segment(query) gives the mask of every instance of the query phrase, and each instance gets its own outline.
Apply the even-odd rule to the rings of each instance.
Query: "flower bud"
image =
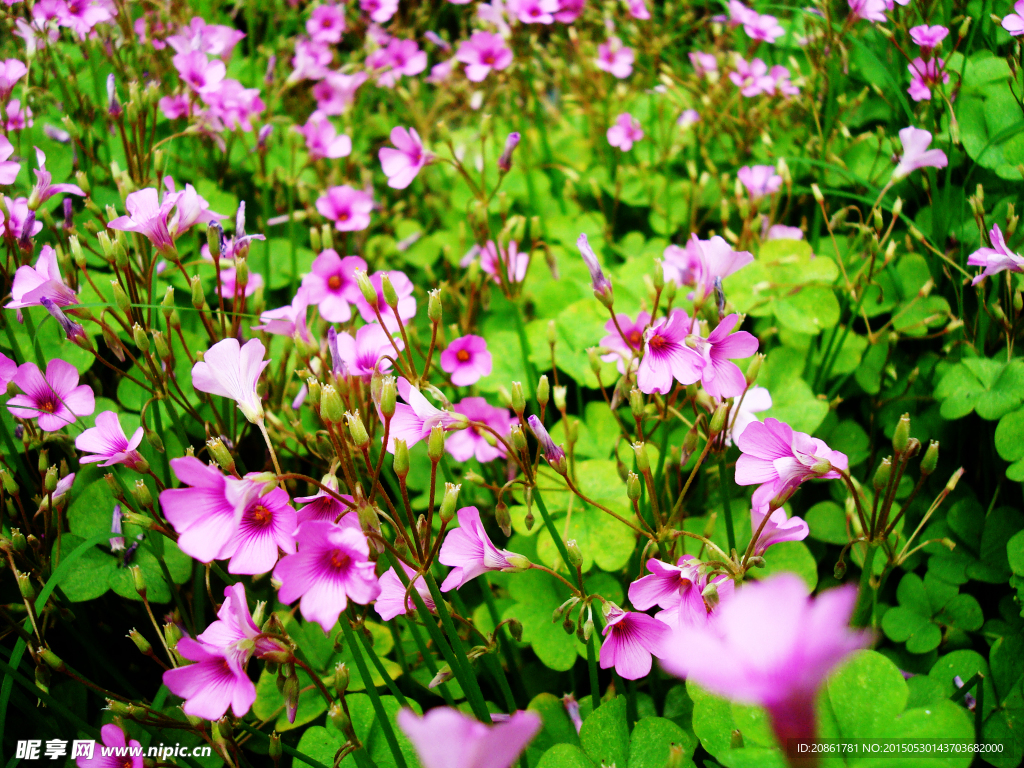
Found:
[[[641,473],[646,473],[650,471],[650,461],[646,449],[645,443],[641,442],[634,442],[632,446],[635,454],[637,467]]]
[[[326,423],[339,423],[343,421],[344,417],[344,406],[339,394],[333,385],[328,384],[323,386],[320,401],[320,413],[322,420]]]
[[[495,508],[495,520],[499,527],[506,536],[511,536],[512,528],[512,523],[508,505],[503,501],[499,501]]]
[[[383,378],[381,389],[380,401],[379,405],[381,413],[386,419],[390,418],[394,415],[396,408],[397,388],[394,376],[388,376]]]
[[[281,692],[285,700],[286,706],[286,713],[290,724],[294,723],[297,712],[300,689],[300,683],[298,678],[294,673],[286,679]]]
[[[765,358],[764,354],[755,354],[748,364],[745,374],[746,383],[748,387],[752,386],[757,380],[761,367]]]
[[[520,554],[514,553],[509,553],[505,556],[511,567],[503,568],[500,570],[505,573],[519,573],[528,570],[532,567],[531,561],[526,557]]]
[[[596,376],[600,374],[601,368],[601,362],[599,350],[597,347],[591,347],[586,350],[590,367]]]
[[[924,456],[921,461],[920,468],[921,475],[927,476],[933,473],[937,464],[939,453],[939,441],[931,440]]]
[[[276,766],[278,765],[283,753],[280,735],[275,731],[268,736],[268,754]]]
[[[132,566],[130,569],[135,589],[140,596],[144,598],[146,594],[146,583],[144,575],[140,567],[138,566]]]
[[[345,663],[339,663],[335,665],[334,683],[334,687],[339,697],[345,694],[349,686],[350,676],[348,668]]]
[[[316,254],[322,253],[323,248],[320,231],[317,227],[310,227],[310,246],[312,251]]]
[[[461,484],[445,483],[445,490],[439,512],[442,523],[448,523],[455,517],[458,500],[458,496],[461,488]]]
[[[538,404],[542,407],[546,406],[550,397],[550,386],[547,374],[541,375],[537,386],[536,397]]]
[[[449,665],[446,663],[441,665],[437,673],[428,685],[428,688],[432,689],[452,679],[453,674]]]
[[[754,567],[760,568],[764,568],[766,566],[766,562],[764,558],[760,556],[753,556],[748,559],[747,562]]]
[[[517,619],[512,618],[506,624],[506,625],[512,638],[517,642],[521,642],[523,629],[522,623]]]
[[[894,450],[897,455],[901,454],[906,450],[910,435],[910,417],[909,413],[905,413],[900,419],[894,432],[893,441],[893,446]]]
[[[563,386],[555,386],[553,389],[554,404],[556,409],[563,412],[566,408],[567,387]]]
[[[570,539],[565,542],[569,561],[568,564],[574,568],[578,568],[582,567],[583,561],[583,557],[576,540],[574,539]]]
[[[393,467],[396,475],[400,478],[406,478],[409,472],[409,454],[406,441],[401,439],[394,439],[394,454]]]
[[[376,309],[379,305],[379,299],[377,293],[365,271],[356,269],[354,273],[359,288],[364,298],[372,309]]]
[[[630,472],[627,478],[627,495],[630,501],[637,501],[640,497],[642,493],[642,487],[639,476],[634,472]]]
[[[169,622],[164,625],[164,639],[170,649],[174,650],[183,635],[179,625],[173,622]]]
[[[512,408],[516,415],[521,417],[525,410],[526,404],[521,382],[513,381],[511,387],[511,402]]]
[[[398,296],[391,282],[389,275],[385,272],[382,276],[382,293],[386,304],[394,310],[397,306],[398,302]]]
[[[629,398],[630,410],[635,420],[643,420],[645,405],[643,395],[638,388],[633,388],[630,392]]]
[[[6,493],[12,496],[17,495],[21,489],[14,478],[6,468],[0,468],[0,478],[2,481],[3,487]]]
[[[139,350],[144,353],[148,353],[150,350],[150,339],[140,324],[136,323],[132,327],[134,341]]]
[[[445,436],[444,429],[440,424],[436,424],[432,428],[428,438],[427,453],[432,463],[436,463],[440,461],[444,454]]]
[[[519,451],[524,451],[527,447],[527,441],[522,429],[522,426],[518,424],[514,424],[510,427],[511,443],[514,448]]]
[[[348,412],[344,414],[353,443],[356,447],[361,449],[369,443],[369,436],[357,410],[354,412]]]
[[[215,263],[219,260],[221,255],[223,231],[219,223],[213,222],[209,222],[206,230],[208,248],[211,256]]]
[[[709,426],[709,432],[712,436],[720,433],[725,427],[726,421],[726,417],[728,409],[727,405],[723,404],[717,407],[711,419]]]
[[[36,599],[36,592],[28,574],[16,570],[15,573],[20,593],[23,598],[31,603]]]
[[[133,497],[139,506],[145,508],[151,508],[153,504],[151,493],[144,480],[138,479],[130,489]]]
[[[882,490],[888,486],[890,480],[892,467],[892,457],[886,457],[880,464],[873,478],[873,486],[876,492]]]
[[[443,313],[443,309],[440,289],[434,289],[429,292],[428,297],[428,318],[433,324],[438,324],[442,321]]]
[[[532,512],[529,508],[524,518],[524,524],[528,532],[532,530],[535,522],[535,518]]]
[[[47,493],[52,493],[56,490],[58,481],[58,472],[56,466],[50,466],[46,471],[44,478],[44,488]]]
[[[199,276],[193,276],[191,280],[191,285],[192,303],[194,308],[201,311],[206,305],[205,294]]]
[[[847,566],[844,560],[840,560],[835,564],[833,574],[837,580],[841,580],[846,574]]]
[[[307,400],[314,406],[319,406],[322,398],[322,388],[320,382],[313,377],[308,377],[306,381],[307,387]]]
[[[503,173],[509,172],[512,166],[512,159],[513,153],[520,141],[521,136],[519,132],[512,132],[507,137],[503,151],[497,162],[499,170]]]
[[[118,280],[111,280],[111,283],[115,304],[122,313],[129,314],[131,307],[131,302],[127,294],[121,286]]]
[[[152,646],[144,636],[134,628],[132,628],[127,635],[133,642],[141,653],[148,655],[152,652]]]

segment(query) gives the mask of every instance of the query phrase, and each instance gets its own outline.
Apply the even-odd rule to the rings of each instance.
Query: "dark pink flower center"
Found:
[[[329,555],[328,561],[331,566],[339,571],[345,569],[349,564],[351,559],[349,555],[335,548]]]
[[[642,342],[642,333],[639,329],[634,329],[627,334],[627,341],[632,348],[639,348]],[[652,345],[654,341],[652,338]],[[660,338],[659,336],[654,338]]]
[[[257,505],[253,511],[253,519],[256,524],[263,526],[270,525],[273,516],[271,511],[264,505]]]
[[[339,290],[342,284],[342,278],[338,275],[333,275],[328,279],[327,283],[329,288],[334,291]],[[341,220],[345,220],[344,218]]]
[[[664,336],[657,334],[651,337],[649,341],[649,346],[652,351],[661,351],[667,348],[670,343]]]
[[[458,351],[456,355],[457,360],[461,362],[466,362],[470,359],[470,355],[467,350],[463,349]]]

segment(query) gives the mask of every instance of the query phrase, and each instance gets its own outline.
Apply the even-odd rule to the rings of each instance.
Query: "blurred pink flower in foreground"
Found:
[[[510,768],[540,730],[543,723],[539,714],[531,710],[517,711],[507,719],[489,726],[451,707],[435,707],[420,717],[410,709],[400,709],[396,719],[398,726],[412,743],[424,768]]]
[[[606,135],[609,144],[625,152],[630,151],[634,143],[642,139],[644,135],[640,122],[628,113],[618,115],[614,124],[608,128]]]
[[[455,57],[460,62],[465,65],[466,77],[473,82],[482,82],[492,70],[499,71],[508,67],[513,62],[513,53],[499,34],[482,31],[475,31],[469,38],[461,43]]]
[[[908,127],[901,130],[899,134],[904,150],[892,175],[892,180],[897,181],[907,176],[914,170],[926,167],[943,168],[948,164],[948,159],[945,153],[940,149],[929,149],[932,139],[932,134],[925,130],[912,127]]]
[[[987,277],[1003,271],[1008,271],[1017,273],[1024,272],[1024,258],[1007,247],[1002,231],[996,223],[989,232],[992,248],[983,247],[973,252],[968,259],[968,265],[985,267],[984,271],[972,280],[972,285],[976,285]]]

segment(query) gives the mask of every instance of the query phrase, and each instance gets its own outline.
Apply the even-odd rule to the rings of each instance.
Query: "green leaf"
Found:
[[[759,579],[766,578],[779,573],[788,572],[794,572],[801,577],[812,591],[817,585],[817,563],[807,546],[801,541],[786,541],[771,545],[764,553],[765,565],[764,569],[756,569],[750,574]]]
[[[598,765],[612,766],[627,766],[630,736],[626,718],[626,699],[622,696],[618,696],[604,703],[585,720],[579,735],[582,746],[587,755]]]
[[[569,744],[557,744],[544,753],[536,768],[595,768],[595,764],[576,746]]]
[[[545,753],[553,746],[557,744],[569,744],[577,747],[580,742],[576,729],[568,715],[565,705],[562,700],[550,693],[541,693],[534,697],[530,702],[527,708],[539,714],[542,718],[543,726],[541,731],[530,744],[530,750]]]
[[[629,748],[629,768],[661,768],[667,764],[673,746],[682,749],[683,755],[687,758],[691,757],[697,745],[695,740],[672,721],[661,717],[646,717],[636,723],[631,738]]]
[[[905,680],[897,667],[882,655],[872,651],[859,651],[827,681],[828,699],[838,727],[840,737],[851,738],[871,738],[885,734],[887,725],[903,711],[909,696]]]
[[[823,542],[839,545],[844,545],[849,542],[850,537],[847,531],[845,513],[839,505],[831,501],[824,501],[816,504],[808,511],[805,517],[810,529],[810,537]]]
[[[1018,576],[1024,576],[1024,531],[1020,531],[1011,538],[1007,543],[1006,547],[1008,563],[1013,573]]]
[[[546,667],[558,671],[568,670],[575,664],[577,657],[576,646],[578,640],[564,631],[560,622],[552,621],[552,613],[568,596],[568,589],[563,593],[556,591],[555,582],[550,576],[540,571],[533,570],[518,574],[509,584],[510,594],[517,602],[503,612],[503,619],[517,618],[523,625],[523,641],[530,644],[540,660]]]

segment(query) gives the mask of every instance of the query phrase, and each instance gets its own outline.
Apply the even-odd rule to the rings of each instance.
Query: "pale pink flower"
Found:
[[[682,286],[694,286],[693,300],[700,301],[713,292],[716,278],[724,278],[753,262],[754,258],[750,252],[734,251],[727,241],[717,235],[708,240],[700,240],[694,233],[685,247],[670,245],[666,247],[663,256],[663,267],[666,280],[673,280]]]
[[[598,49],[597,67],[619,79],[626,79],[632,72],[635,55],[632,49],[623,45],[619,37],[613,36],[607,42],[599,44]]]
[[[474,335],[468,335],[453,339],[440,356],[441,369],[450,374],[452,384],[456,386],[470,386],[491,373],[492,367],[492,356],[487,347],[487,342],[483,337]]]
[[[694,108],[688,108],[683,111],[677,119],[677,125],[684,128],[687,128],[701,121],[700,114]]]
[[[349,75],[333,71],[328,74],[313,87],[312,94],[317,102],[317,110],[327,115],[341,115],[348,111],[354,103],[356,91],[369,78],[365,72],[359,72]]]
[[[587,0],[559,0],[559,10],[554,15],[555,21],[565,24],[571,24],[582,14]]]
[[[1007,247],[1002,231],[996,223],[989,232],[992,248],[983,247],[973,252],[968,258],[968,266],[984,266],[984,271],[972,280],[972,285],[976,285],[987,277],[1006,271],[1017,273],[1024,272],[1024,258]]]
[[[373,207],[372,195],[365,191],[356,189],[348,185],[330,187],[324,195],[316,199],[316,207],[320,214],[333,223],[338,231],[355,231],[366,229],[370,222],[370,213]]]
[[[360,0],[360,8],[370,16],[371,20],[379,24],[389,21],[398,9],[399,0]]]
[[[796,516],[787,519],[785,510],[781,507],[772,511],[760,534],[753,550],[753,555],[762,556],[768,547],[776,543],[788,541],[800,541],[806,539],[809,534],[809,527],[804,519]],[[769,506],[766,504],[759,507],[757,506],[751,508],[751,520],[752,532],[757,532],[769,511]]]
[[[401,709],[395,718],[399,727],[412,743],[424,768],[511,768],[520,755],[542,728],[541,716],[531,710],[520,710],[504,720],[489,726],[451,707],[436,707],[420,717],[410,709]]]
[[[388,186],[395,189],[403,189],[409,186],[421,170],[431,159],[430,153],[424,151],[423,145],[418,133],[414,128],[394,127],[389,136],[394,147],[384,147],[379,150],[379,158],[384,172],[388,179]]]
[[[264,360],[265,348],[260,340],[252,339],[241,346],[236,338],[227,338],[216,343],[205,352],[203,361],[195,363],[192,369],[192,382],[195,389],[234,400],[248,421],[255,423],[263,422],[264,416],[261,398],[257,391],[259,377],[270,361]]]
[[[662,609],[654,618],[670,627],[685,625],[703,625],[711,620],[718,605],[731,598],[734,588],[734,581],[724,574],[710,578],[707,570],[694,555],[682,555],[673,566],[653,558],[648,560],[646,566],[650,573],[629,585],[629,599],[637,610],[647,610],[656,605]],[[712,583],[718,601],[705,597],[705,592]]]
[[[758,420],[756,414],[771,409],[773,402],[768,390],[763,387],[755,386],[747,389],[741,399],[737,399],[729,416],[729,426],[726,441],[731,446],[751,423]]]
[[[14,183],[20,170],[20,162],[9,160],[14,151],[13,146],[6,137],[0,135],[0,185],[9,185]]]
[[[712,73],[717,73],[718,69],[717,59],[714,54],[701,52],[691,52],[689,55],[690,60],[694,67],[698,76],[706,76]]]
[[[315,111],[303,126],[295,126],[294,130],[303,136],[311,159],[334,159],[348,156],[351,152],[352,146],[351,138],[345,134],[338,134],[337,130],[324,112]]]
[[[627,0],[628,10],[631,17],[638,20],[649,20],[651,17],[645,0]]]
[[[736,27],[755,22],[759,15],[752,9],[738,0],[729,0],[727,7],[729,14],[729,27]]]
[[[126,436],[115,411],[104,411],[96,416],[94,427],[84,430],[75,440],[75,448],[85,453],[80,459],[80,464],[103,462],[98,466],[105,467],[117,464],[123,464],[129,468],[138,471],[145,461],[137,449],[141,443],[144,433],[143,427],[137,428],[130,440]]]
[[[604,605],[606,624],[602,632],[605,638],[600,650],[600,668],[605,669],[613,667],[622,678],[629,680],[637,680],[649,674],[652,667],[652,653],[656,653],[671,633],[671,629],[664,623],[644,613],[624,611],[609,602]]]
[[[732,599],[722,605],[717,619],[703,626],[681,626],[662,647],[662,667],[705,688],[715,694],[745,704],[767,707],[779,743],[786,744],[789,739],[813,739],[816,734],[814,700],[827,675],[850,654],[871,644],[870,632],[850,630],[848,623],[857,597],[856,587],[848,586],[826,591],[812,599],[803,580],[794,574],[783,574],[740,588]]]
[[[289,604],[300,598],[300,610],[305,620],[319,623],[325,634],[329,635],[350,600],[361,605],[369,604],[381,593],[374,571],[374,563],[369,560],[369,547],[363,531],[325,521],[310,520],[301,524],[296,532],[297,552],[281,559],[274,570],[273,578],[281,584],[277,597],[283,604]]]
[[[554,20],[554,15],[559,9],[559,0],[507,0],[508,11],[510,15],[514,14],[522,24],[551,24]]]
[[[26,105],[23,109],[21,106],[21,101],[17,99],[11,99],[7,102],[6,111],[6,115],[7,119],[5,124],[7,132],[24,130],[27,127],[32,127],[34,124],[32,110]]]
[[[407,589],[398,576],[394,567],[390,567],[378,580],[380,592],[374,604],[374,609],[383,620],[389,621],[397,616],[417,612],[416,604],[410,593],[407,597]],[[428,610],[434,612],[436,608],[429,589],[422,576],[418,576],[415,571],[403,562],[399,561],[408,580],[413,581],[413,587],[419,594]]]
[[[631,150],[634,143],[642,139],[644,135],[640,122],[628,113],[622,113],[617,117],[615,122],[606,132],[608,143],[624,152]]]
[[[764,422],[752,422],[738,438],[737,445],[742,452],[736,464],[735,480],[738,485],[759,485],[752,497],[752,505],[757,508],[769,503],[778,506],[793,495],[800,485],[811,478],[836,479],[849,468],[846,454],[831,449],[821,440],[793,430],[789,425],[769,417]]]
[[[797,240],[804,240],[804,233],[799,227],[795,227],[779,224],[771,226],[767,231],[766,240],[788,239]]]
[[[457,61],[465,64],[466,77],[473,82],[482,82],[492,70],[500,71],[505,69],[512,63],[513,55],[501,35],[483,31],[475,31],[469,38],[461,43],[455,57]]]
[[[261,325],[253,326],[252,330],[260,330],[273,335],[280,335],[288,337],[296,337],[309,344],[314,344],[315,341],[309,331],[307,320],[308,307],[310,303],[308,288],[300,287],[290,305],[263,312],[260,316]]]
[[[751,198],[755,202],[765,197],[777,193],[782,185],[782,177],[777,174],[773,166],[761,165],[741,167],[737,173],[737,177],[747,190]]]
[[[948,35],[949,31],[946,27],[939,25],[918,25],[909,30],[912,41],[922,49],[922,54],[926,57],[936,48],[940,46],[942,42]]]
[[[480,266],[482,271],[492,276],[495,283],[501,284],[500,272],[503,266],[508,282],[514,284],[522,282],[525,278],[531,257],[527,251],[519,251],[517,241],[509,241],[507,247],[497,247],[494,241],[488,241],[482,250],[480,258]],[[468,262],[460,265],[468,266]]]
[[[127,740],[124,731],[116,724],[110,723],[103,726],[100,731],[102,743],[110,754],[104,754],[103,748],[94,748],[91,757],[80,756],[75,758],[75,762],[78,768],[143,768],[143,753],[141,744],[137,739]],[[124,748],[137,748],[138,752],[134,754]]]
[[[13,90],[14,86],[28,71],[26,65],[17,59],[10,58],[0,62],[0,101],[4,101],[9,97]]]
[[[483,527],[478,510],[472,505],[458,510],[457,515],[460,527],[448,532],[441,547],[438,558],[441,563],[452,568],[441,587],[441,591],[445,592],[459,588],[480,575],[489,571],[516,572],[523,569],[525,557],[508,551],[499,549],[492,543]]]
[[[550,465],[558,471],[564,473],[565,465],[565,452],[562,446],[555,443],[540,419],[536,414],[530,414],[527,418],[527,423],[540,445],[541,451]]]
[[[378,72],[377,77],[377,83],[380,87],[392,88],[402,76],[412,77],[419,74],[425,70],[427,65],[427,56],[425,51],[421,51],[415,40],[403,40],[395,38],[389,41],[385,47],[371,53],[366,59],[367,67]]]
[[[468,462],[472,457],[483,464],[505,456],[507,451],[502,444],[497,441],[493,446],[487,437],[493,440],[493,435],[484,436],[484,431],[471,423],[468,428],[450,433],[445,442],[445,450],[458,462]],[[507,439],[510,434],[511,415],[507,409],[492,406],[482,397],[466,397],[454,406],[454,411],[466,417],[469,421],[488,425],[497,433]]]
[[[327,76],[331,64],[333,60],[333,52],[329,44],[301,38],[295,43],[295,52],[291,61],[292,71],[288,77],[288,82],[292,83],[304,80],[319,80]]]
[[[627,366],[636,367],[633,362],[644,347],[644,331],[650,323],[651,317],[649,313],[640,311],[635,322],[626,313],[617,313],[618,328],[615,321],[609,319],[605,324],[605,329],[609,333],[599,341],[601,347],[609,351],[600,358],[606,362],[616,362],[619,373],[626,374]],[[622,334],[618,333],[621,327]]]
[[[1017,36],[1024,35],[1024,0],[1017,0],[1014,5],[1014,13],[1009,14],[1002,19],[1001,26],[1012,36]]]
[[[875,22],[884,22],[888,20],[884,12],[893,5],[886,0],[848,0],[851,15],[857,18]]]
[[[738,54],[735,55],[735,70],[729,74],[730,80],[741,89],[742,96],[750,98],[762,94],[774,95],[775,90],[775,79],[768,74],[768,68],[764,61],[758,58],[754,59],[749,63]]]
[[[330,3],[315,7],[306,23],[306,30],[313,42],[332,44],[340,42],[342,35],[346,28],[344,13],[344,6]]]
[[[925,130],[907,126],[898,133],[903,145],[904,151],[891,178],[896,181],[906,177],[914,170],[926,167],[942,168],[947,166],[948,158],[941,149],[928,149],[932,139],[932,134]]]
[[[4,200],[8,215],[6,226],[6,233],[8,237],[17,240],[27,240],[42,231],[43,223],[35,219],[35,213],[28,208],[27,198],[22,197],[13,199],[5,195]],[[55,274],[59,274],[59,270]]]
[[[200,51],[195,50],[185,53],[180,53],[173,57],[172,62],[183,82],[199,94],[215,91],[220,87],[226,75],[226,68],[224,63],[217,59],[209,60],[206,54]]]
[[[6,393],[8,386],[13,380],[17,372],[18,366],[16,362],[0,352],[0,394]]]
[[[456,59],[450,58],[433,65],[429,75],[425,78],[425,82],[436,85],[443,83],[451,76]]]
[[[369,382],[374,371],[385,372],[391,368],[391,358],[396,356],[395,345],[400,350],[405,349],[404,340],[395,337],[394,346],[388,332],[377,323],[370,323],[359,328],[354,337],[350,332],[337,333],[332,327],[328,331],[328,345],[331,353],[333,369],[336,375],[360,377]]]
[[[746,33],[751,39],[773,43],[785,34],[785,30],[780,26],[776,17],[768,15],[761,15],[751,11],[750,17],[744,21],[743,26]]]
[[[34,268],[24,264],[16,270],[11,290],[12,300],[5,307],[18,309],[41,305],[44,298],[61,307],[77,304],[77,296],[73,290],[64,283],[58,264],[55,250],[48,244],[42,247]],[[16,221],[8,199],[8,209],[12,216],[10,223],[15,237],[21,237],[21,230],[13,228]]]
[[[399,439],[404,440],[409,448],[428,437],[434,426],[441,426],[446,432],[464,428],[467,420],[463,416],[437,408],[429,402],[417,387],[413,386],[404,378],[399,378],[397,382],[398,393],[405,402],[398,402],[390,424],[389,440],[387,447],[388,452],[394,453],[394,440]]]
[[[188,25],[181,30],[179,34],[167,38],[166,43],[172,47],[177,53],[185,53],[191,51],[200,51],[209,55],[226,60],[230,58],[234,48],[246,35],[242,32],[227,26],[221,25],[209,24],[201,17],[196,16],[191,19]]]
[[[208,108],[204,115],[210,129],[219,131],[241,129],[245,131],[253,131],[252,118],[257,117],[265,108],[258,88],[244,88],[239,81],[231,79],[224,81],[216,91],[208,92],[201,95]]]
[[[944,69],[945,62],[942,58],[934,57],[926,59],[917,56],[908,66],[908,70],[911,74],[912,80],[907,92],[915,102],[930,100],[932,96],[931,88],[949,82],[949,74]]]
[[[37,419],[39,429],[45,432],[55,432],[76,421],[78,417],[90,416],[95,410],[95,398],[92,388],[87,385],[79,385],[79,373],[72,364],[58,358],[48,361],[45,376],[35,363],[27,362],[20,365],[12,380],[24,393],[11,397],[6,404],[13,417],[24,419]]]
[[[70,194],[80,196],[85,196],[85,192],[77,185],[68,183],[51,185],[52,175],[46,169],[46,155],[36,147],[37,167],[34,171],[37,180],[29,197],[29,207],[35,209],[42,203],[59,194]]]
[[[779,65],[775,65],[770,69],[769,74],[774,83],[774,90],[785,96],[799,95],[800,89],[790,81],[790,73],[787,67]]]
[[[383,280],[384,272],[377,272],[369,276],[370,283],[375,290],[377,298],[377,312],[374,311],[361,292],[356,296],[356,305],[362,318],[368,323],[376,322],[378,311],[383,321],[384,327],[393,334],[399,332],[399,324],[394,312],[385,301],[383,293]],[[386,272],[398,298],[397,306],[398,316],[405,324],[415,317],[417,305],[416,299],[413,295],[414,287],[412,282],[404,272],[395,270]]]

